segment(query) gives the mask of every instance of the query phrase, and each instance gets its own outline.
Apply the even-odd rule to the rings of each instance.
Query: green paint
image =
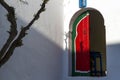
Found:
[[[84,12],[84,13],[78,16],[74,22],[72,28],[72,76],[89,76],[91,74],[89,73],[85,73],[75,72],[75,55],[74,44],[74,40],[76,36],[76,29],[78,22],[88,14],[88,12]]]

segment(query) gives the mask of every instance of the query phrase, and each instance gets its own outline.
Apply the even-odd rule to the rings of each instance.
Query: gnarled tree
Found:
[[[45,11],[45,7],[47,3],[49,0],[43,0],[41,5],[39,9],[35,15],[34,15],[32,20],[24,27],[21,27],[21,29],[18,33],[17,28],[17,23],[15,14],[15,10],[14,7],[10,6],[5,0],[0,0],[0,3],[4,8],[7,12],[7,16],[6,16],[8,21],[10,22],[10,29],[11,30],[7,31],[9,35],[8,38],[5,43],[0,50],[0,67],[6,63],[14,52],[15,48],[19,47],[23,45],[22,40],[27,34],[27,32],[35,21],[39,19],[41,17],[39,17],[41,13]]]

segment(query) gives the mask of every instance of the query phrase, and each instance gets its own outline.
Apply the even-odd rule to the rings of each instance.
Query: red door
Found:
[[[89,40],[89,13],[87,13],[89,12],[85,13],[79,16],[75,21],[77,21],[75,26],[72,27],[77,29],[73,29],[76,30],[75,32],[74,45],[75,60],[75,71],[78,72],[85,73],[90,71],[90,55]]]

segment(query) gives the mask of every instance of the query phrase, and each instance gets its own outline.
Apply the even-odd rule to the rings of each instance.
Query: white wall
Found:
[[[120,30],[120,15],[119,17],[120,11],[120,7],[119,3],[120,1],[118,0],[87,0],[87,7],[91,7],[96,9],[100,11],[101,12],[103,16],[105,21],[106,31],[106,39],[107,45],[106,43],[107,51],[107,76],[105,77],[74,77],[68,76],[68,56],[67,52],[68,54],[67,50],[65,55],[64,53],[64,69],[63,80],[118,80],[120,75],[120,68],[119,70],[120,65],[119,60],[120,62],[120,57],[119,59],[120,53],[119,54],[120,50],[120,36],[119,38]],[[78,10],[79,10],[79,8],[78,1],[80,0],[64,0],[64,16],[65,20],[64,27],[64,32],[68,32],[69,28],[68,25],[69,27],[69,22],[74,13]]]
[[[97,78],[91,77],[74,77],[68,76],[68,52],[69,51],[65,50],[66,45],[64,41],[63,36],[68,30],[69,24],[69,22],[73,14],[78,10],[79,10],[78,5],[78,0],[64,0],[64,3],[63,0],[50,0],[46,8],[47,9],[43,14],[42,12],[41,18],[37,21],[35,23],[30,30],[28,35],[24,38],[24,46],[21,47],[16,49],[15,52],[7,63],[1,68],[0,69],[0,80],[118,80],[120,75],[120,71],[119,66],[120,68],[119,58],[120,54],[119,53],[120,43],[120,39],[119,35],[120,33],[120,25],[119,20],[120,22],[120,15],[119,17],[120,12],[120,8],[119,1],[117,0],[88,0],[88,7],[92,7],[97,9],[98,10],[102,13],[105,20],[106,30],[107,50],[107,70],[108,72],[107,77],[95,77]],[[36,11],[39,7],[40,3],[40,0],[25,0],[30,2],[29,3],[28,5],[24,5],[24,4],[19,2],[19,0],[7,0],[10,4],[16,7],[16,13],[19,29],[21,25],[25,26],[32,18],[32,16]],[[7,31],[9,26],[9,22],[6,22],[6,18],[4,17],[6,12],[2,7],[0,4],[0,49],[9,35],[5,32]],[[63,41],[64,43],[64,50],[63,47]],[[64,10],[64,14],[63,16],[63,12]]]
[[[43,13],[42,14],[39,20],[35,22],[35,23],[30,30],[31,31],[28,31],[29,34],[25,37],[23,41],[24,45],[21,47],[16,49],[14,53],[10,59],[5,65],[0,68],[0,80],[61,80],[62,78],[62,63],[63,47],[62,49],[63,43],[63,16],[62,18],[63,11],[63,7],[62,0],[58,1],[59,0],[50,0],[47,5],[46,7],[46,11]],[[33,16],[39,7],[42,0],[25,0],[28,1],[28,5],[24,5],[24,4],[19,2],[19,0],[7,0],[12,6],[16,6],[15,7],[17,19],[19,29],[21,25],[25,26],[33,17]],[[8,23],[5,16],[6,14],[6,12],[2,6],[0,4],[0,48],[1,48],[8,36],[7,32],[6,32],[9,28],[9,21]]]

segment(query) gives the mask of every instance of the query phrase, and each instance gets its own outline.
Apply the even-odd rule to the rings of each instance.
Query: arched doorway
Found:
[[[70,34],[69,43],[70,61],[70,66],[73,66],[69,69],[72,70],[69,72],[73,75],[71,76],[105,76],[106,66],[106,48],[105,31],[104,21],[103,17],[99,11],[95,9],[91,8],[83,8],[75,13],[72,18],[70,22],[69,29],[69,36]]]

